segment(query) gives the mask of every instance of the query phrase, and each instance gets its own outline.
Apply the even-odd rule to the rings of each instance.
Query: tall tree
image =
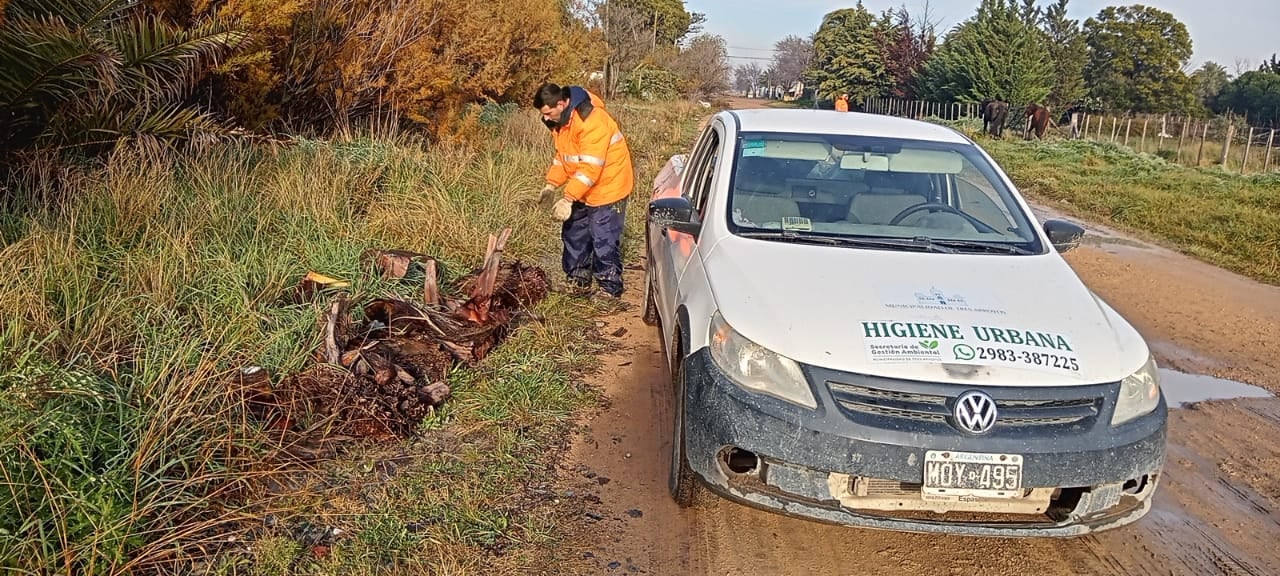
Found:
[[[1026,24],[1023,11],[1014,0],[983,0],[974,16],[957,26],[946,36],[942,45],[926,65],[919,84],[924,96],[933,100],[974,102],[992,98],[1004,100],[1017,105],[1043,101],[1051,93],[1054,74],[1045,36],[1038,28]]]
[[[1231,80],[1225,67],[1215,62],[1210,61],[1205,63],[1190,76],[1192,87],[1198,101],[1208,109],[1213,107],[1214,101]]]
[[[1280,74],[1280,60],[1277,60],[1277,55],[1273,53],[1269,61],[1264,60],[1260,66],[1259,71],[1275,73],[1276,74]]]
[[[1052,106],[1067,106],[1078,101],[1087,94],[1084,78],[1084,71],[1088,58],[1088,49],[1085,36],[1082,31],[1078,20],[1070,19],[1067,14],[1069,0],[1058,0],[1058,2],[1046,8],[1043,14],[1043,29],[1047,37],[1049,58],[1054,70],[1053,87],[1047,101]]]
[[[1229,83],[1216,98],[1215,109],[1219,112],[1231,112],[1235,114],[1247,116],[1251,124],[1272,127],[1280,127],[1280,74],[1262,71],[1248,71]]]
[[[936,24],[930,20],[929,6],[926,1],[922,15],[918,18],[913,18],[905,6],[888,10],[882,15],[877,27],[877,35],[885,61],[886,71],[889,78],[889,94],[898,98],[915,99],[917,79],[925,64],[936,48]]]
[[[683,0],[608,0],[609,9],[628,9],[639,13],[651,35],[652,44],[670,46],[678,44],[691,34],[696,26],[699,31],[706,18],[699,13],[697,20],[686,10]]]
[[[1183,71],[1192,54],[1192,41],[1185,25],[1168,12],[1142,5],[1106,8],[1085,23],[1089,56],[1085,71],[1086,82],[1091,86],[1093,94],[1113,109],[1146,112],[1165,112],[1188,111],[1194,107],[1194,95],[1189,78]]]
[[[687,47],[680,51],[672,66],[673,71],[679,74],[684,84],[683,92],[689,95],[708,98],[716,96],[728,90],[731,70],[728,60],[727,44],[721,36],[707,34],[702,34],[691,39]]]
[[[738,92],[747,93],[758,87],[764,74],[764,72],[760,65],[754,62],[737,66],[734,71],[734,87]]]
[[[790,35],[774,44],[774,53],[772,62],[767,72],[767,76],[771,85],[789,87],[795,83],[802,80],[814,57],[814,46],[812,40],[793,35]]]
[[[814,37],[815,58],[805,77],[814,87],[819,96],[833,98],[845,92],[855,101],[881,94],[888,87],[888,77],[880,47],[876,40],[875,17],[859,2],[855,8],[842,9],[827,13]]]

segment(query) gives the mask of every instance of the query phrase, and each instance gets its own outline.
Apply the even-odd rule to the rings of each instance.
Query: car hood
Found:
[[[1008,386],[1054,386],[1116,382],[1138,370],[1147,361],[1148,347],[1139,334],[1107,304],[1090,291],[1057,252],[1035,256],[938,254],[809,245],[728,236],[716,244],[705,260],[705,268],[720,314],[737,332],[766,348],[804,364],[874,376],[922,381]]]

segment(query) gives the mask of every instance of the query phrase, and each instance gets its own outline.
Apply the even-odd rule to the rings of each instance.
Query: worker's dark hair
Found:
[[[535,93],[533,103],[535,108],[540,109],[546,106],[553,106],[560,101],[570,99],[570,94],[569,87],[562,87],[553,83],[545,83],[539,87]]]

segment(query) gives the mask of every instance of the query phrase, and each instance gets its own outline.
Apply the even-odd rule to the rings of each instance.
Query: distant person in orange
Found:
[[[837,98],[835,102],[835,110],[841,112],[849,112],[848,94],[843,94]]]

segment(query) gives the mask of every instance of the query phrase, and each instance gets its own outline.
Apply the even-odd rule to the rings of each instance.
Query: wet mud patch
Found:
[[[1191,404],[1205,401],[1240,398],[1268,398],[1275,397],[1268,391],[1260,387],[1232,380],[1205,375],[1187,373],[1165,369],[1160,369],[1160,386],[1170,408],[1181,408]]]

